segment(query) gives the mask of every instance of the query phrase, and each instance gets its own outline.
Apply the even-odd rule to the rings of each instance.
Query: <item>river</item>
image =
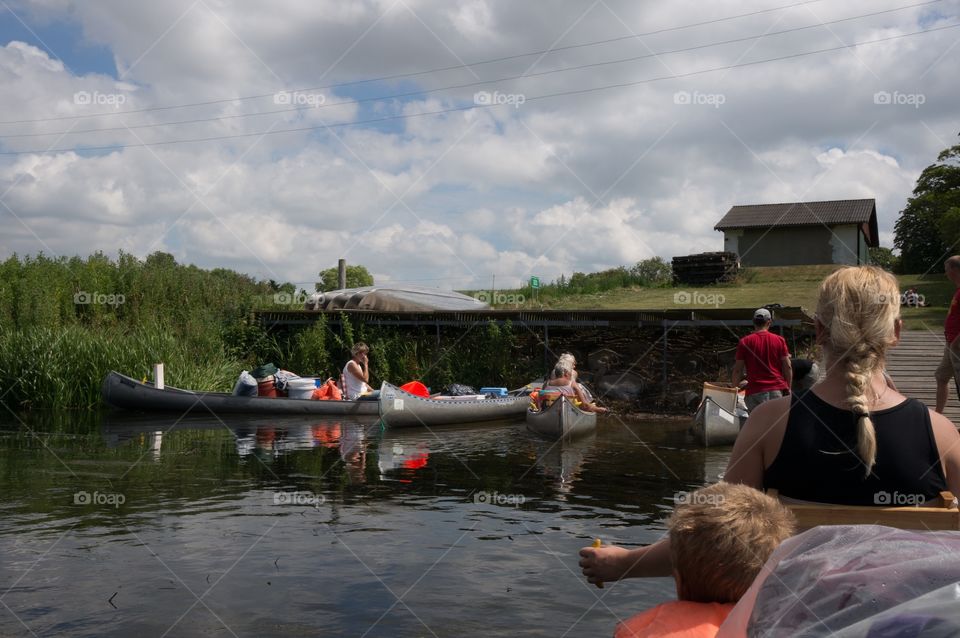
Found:
[[[617,621],[674,596],[671,579],[633,579],[598,589],[588,585],[579,573],[577,550],[598,536],[606,543],[635,546],[659,539],[675,493],[717,480],[730,451],[699,449],[676,422],[624,422],[615,417],[602,418],[595,435],[573,442],[551,443],[528,433],[522,423],[381,431],[377,424],[312,419],[147,417],[125,414],[32,414],[0,421],[0,635],[115,636],[611,636]]]

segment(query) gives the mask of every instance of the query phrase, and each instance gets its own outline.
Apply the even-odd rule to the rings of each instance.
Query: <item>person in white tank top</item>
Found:
[[[357,400],[362,394],[366,398],[375,398],[376,394],[368,384],[369,378],[368,346],[362,342],[356,342],[351,351],[352,357],[343,367],[344,392],[348,400]]]

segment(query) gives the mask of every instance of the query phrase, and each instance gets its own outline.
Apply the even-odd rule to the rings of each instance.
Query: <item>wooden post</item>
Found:
[[[346,260],[342,258],[338,260],[338,289],[346,289]]]
[[[545,322],[544,329],[544,368],[548,370],[549,375],[549,326]]]
[[[668,330],[666,322],[665,320],[663,323],[663,348],[662,371],[662,391],[661,395],[664,400],[666,399],[667,389],[668,361]]]

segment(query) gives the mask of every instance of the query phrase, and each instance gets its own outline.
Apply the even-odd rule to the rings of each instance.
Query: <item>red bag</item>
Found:
[[[412,381],[400,386],[400,389],[418,396],[428,398],[429,396],[429,392],[425,385],[419,381]]]

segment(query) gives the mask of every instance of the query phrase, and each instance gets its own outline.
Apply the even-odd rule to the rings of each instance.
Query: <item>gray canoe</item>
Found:
[[[731,413],[714,401],[711,397],[707,396],[703,400],[698,408],[691,431],[699,443],[705,447],[733,445],[745,420]]]
[[[144,383],[112,370],[104,379],[101,388],[102,397],[105,403],[116,408],[151,412],[155,411],[202,412],[217,414],[255,414],[298,415],[303,414],[341,416],[367,416],[376,417],[378,410],[378,401],[322,401],[318,400],[262,397],[240,397],[228,393],[210,392],[196,392],[168,386],[161,390],[154,387],[152,383]]]
[[[597,414],[593,412],[586,412],[577,407],[566,397],[562,396],[544,410],[538,410],[528,409],[526,413],[526,424],[528,429],[539,435],[555,439],[576,437],[596,430]]]
[[[521,418],[529,402],[529,396],[510,396],[502,398],[465,399],[436,399],[417,396],[387,382],[382,383],[379,400],[381,421],[385,426],[394,427],[429,426],[494,421],[517,420]]]

